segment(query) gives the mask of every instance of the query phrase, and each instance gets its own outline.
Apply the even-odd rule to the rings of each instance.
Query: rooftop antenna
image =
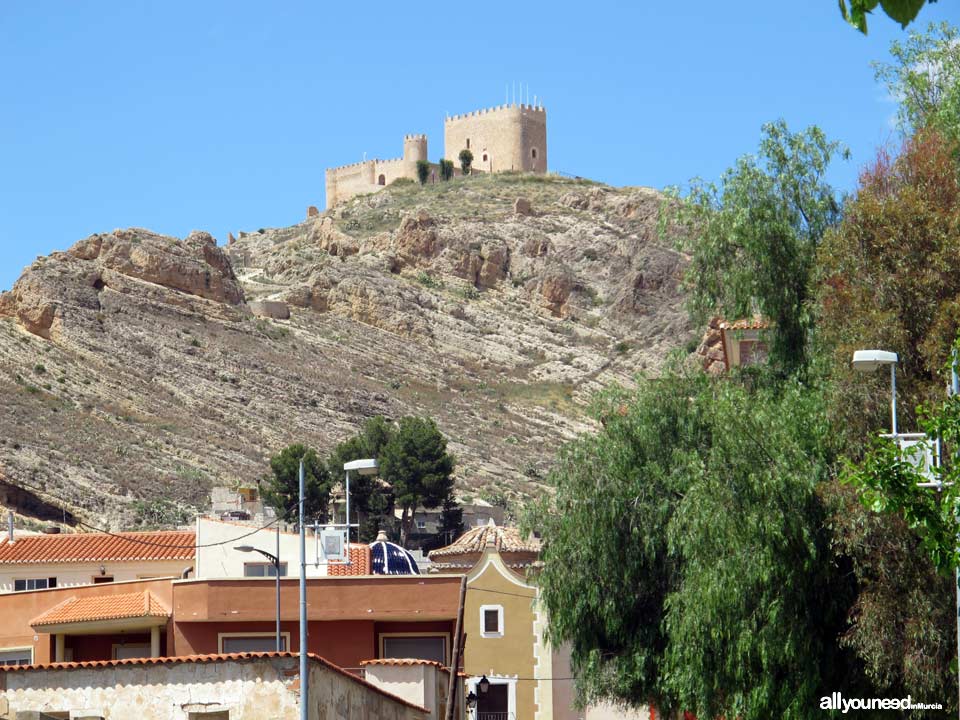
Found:
[[[505,105],[509,105],[509,83],[505,83]]]
[[[516,81],[513,81],[512,90],[512,104],[515,104],[516,100]]]

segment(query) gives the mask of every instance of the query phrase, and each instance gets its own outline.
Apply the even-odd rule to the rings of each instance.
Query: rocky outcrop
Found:
[[[39,259],[28,268],[9,293],[5,293],[0,304],[0,314],[13,317],[30,333],[48,338],[67,317],[100,312],[102,308],[100,294],[109,286],[119,292],[130,292],[130,281],[140,281],[188,295],[232,305],[244,302],[243,292],[228,260],[208,233],[193,233],[183,241],[138,229],[129,229],[103,235],[93,235],[79,242],[66,252]]]
[[[724,373],[726,369],[720,318],[716,317],[710,319],[701,341],[694,352],[705,371],[713,375],[718,375]]]
[[[276,450],[298,441],[326,452],[375,414],[429,416],[436,420],[458,460],[457,483],[461,494],[520,498],[542,492],[541,479],[564,441],[595,426],[584,410],[595,392],[613,382],[629,386],[638,372],[655,373],[671,350],[693,339],[678,281],[685,259],[658,235],[655,212],[663,198],[653,190],[608,188],[585,181],[506,174],[460,179],[440,186],[396,185],[291,226],[237,233],[234,242],[219,249],[208,234],[196,233],[181,241],[139,229],[91,236],[69,250],[37,260],[0,300],[0,466],[11,484],[38,489],[42,502],[60,503],[79,516],[116,527],[135,525],[137,509],[161,499],[194,506],[205,502],[210,485],[261,478]],[[518,198],[529,200],[531,213],[515,203]]]

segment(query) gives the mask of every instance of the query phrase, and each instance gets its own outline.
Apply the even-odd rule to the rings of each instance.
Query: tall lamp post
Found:
[[[279,527],[277,530],[277,553],[276,555],[249,545],[234,546],[234,550],[242,552],[255,552],[259,553],[271,561],[274,571],[276,586],[276,618],[275,639],[276,651],[279,652],[283,651],[282,645],[280,607],[280,581],[281,567],[279,557]]]
[[[866,372],[873,371],[885,365],[890,365],[891,387],[891,415],[892,439],[899,444],[900,437],[916,437],[912,434],[908,436],[898,435],[896,412],[896,367],[898,360],[898,355],[891,351],[875,350],[859,350],[854,353],[852,365],[855,370]],[[960,661],[960,566],[955,569],[957,637],[957,656]],[[951,384],[949,390],[951,397],[960,393],[960,381],[957,370],[958,360],[956,350],[952,358]],[[942,477],[938,477],[935,482],[928,482],[918,483],[918,487],[935,487],[938,491],[942,490]],[[960,527],[958,527],[958,543],[960,543]]]
[[[307,598],[306,585],[306,531],[305,510],[305,472],[303,458],[299,462],[298,493],[299,557],[300,569],[299,582],[300,611],[299,616],[299,658],[301,693],[300,698],[300,720],[308,720],[309,712],[308,630]],[[370,475],[378,473],[378,462],[374,459],[360,459],[343,464],[346,477],[346,516],[347,555],[349,559],[349,531],[350,527],[349,504],[349,490],[350,472],[355,471],[362,475]]]

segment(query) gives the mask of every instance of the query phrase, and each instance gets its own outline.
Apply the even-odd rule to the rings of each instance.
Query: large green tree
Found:
[[[831,160],[837,153],[846,154],[840,144],[828,140],[822,131],[815,126],[798,133],[791,132],[783,121],[765,125],[758,155],[742,157],[723,176],[719,184],[694,180],[687,196],[669,201],[663,227],[681,231],[683,249],[692,256],[685,278],[694,317],[702,322],[710,315],[719,314],[731,319],[759,314],[774,323],[771,333],[771,362],[787,374],[804,368],[808,360],[808,339],[813,324],[808,301],[817,248],[827,228],[838,221],[841,207],[839,197],[823,177]]]
[[[392,490],[382,476],[375,476],[354,474],[351,478],[351,503],[359,519],[359,539],[364,542],[371,542],[381,529],[393,536],[395,521],[393,515],[394,502]],[[395,431],[388,421],[380,415],[367,420],[360,432],[337,445],[331,453],[327,462],[330,474],[339,480],[344,477],[343,464],[354,460],[370,458],[378,459]]]
[[[437,508],[451,495],[453,488],[452,474],[455,463],[454,457],[447,452],[446,440],[433,421],[426,418],[408,416],[400,419],[396,430],[383,448],[380,457],[380,463],[383,476],[391,484],[397,506],[401,508],[401,543],[406,546],[411,530],[416,507]]]
[[[304,465],[305,479],[304,515],[308,523],[316,519],[323,523],[327,518],[327,511],[332,480],[327,468],[314,450],[302,444],[294,444],[285,448],[270,459],[271,474],[264,479],[263,488],[263,497],[265,502],[277,510],[279,516],[288,521],[299,521],[298,510],[299,486],[299,466],[302,458]]]
[[[641,379],[635,392],[612,388],[600,397],[592,410],[603,428],[564,447],[550,480],[556,491],[533,505],[526,523],[541,532],[543,568],[539,576],[542,600],[549,614],[550,641],[570,644],[581,700],[608,698],[634,704],[653,702],[664,711],[690,709],[700,718],[820,718],[819,697],[834,689],[853,690],[836,637],[842,629],[851,588],[842,575],[834,572],[817,487],[827,476],[831,456],[819,393],[793,382],[767,384],[754,374],[739,380],[717,379],[673,368],[658,379]]]
[[[885,84],[891,96],[898,99],[898,125],[908,136],[922,129],[935,128],[954,140],[960,140],[960,34],[956,28],[946,23],[930,25],[925,32],[911,32],[905,41],[896,40],[891,43],[890,52],[893,61],[888,63],[874,63],[877,79]]]

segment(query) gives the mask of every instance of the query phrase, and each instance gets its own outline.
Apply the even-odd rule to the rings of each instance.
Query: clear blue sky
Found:
[[[36,256],[67,247],[91,233],[135,225],[182,237],[193,229],[207,229],[223,244],[228,232],[291,224],[303,218],[308,204],[324,205],[324,168],[372,157],[398,157],[404,133],[428,132],[431,160],[442,154],[442,116],[503,103],[505,84],[521,81],[546,102],[551,167],[616,185],[682,185],[693,176],[715,179],[735,158],[756,148],[762,123],[782,116],[795,129],[815,122],[852,149],[852,162],[834,167],[832,182],[848,190],[878,144],[892,141],[893,105],[873,79],[870,60],[886,58],[890,40],[904,33],[885,16],[875,16],[867,38],[842,23],[835,0],[557,3],[488,0],[482,3],[179,2],[43,2],[2,0],[0,14],[0,289],[6,289]],[[944,0],[923,10],[917,28],[942,19],[960,22],[956,0]]]

